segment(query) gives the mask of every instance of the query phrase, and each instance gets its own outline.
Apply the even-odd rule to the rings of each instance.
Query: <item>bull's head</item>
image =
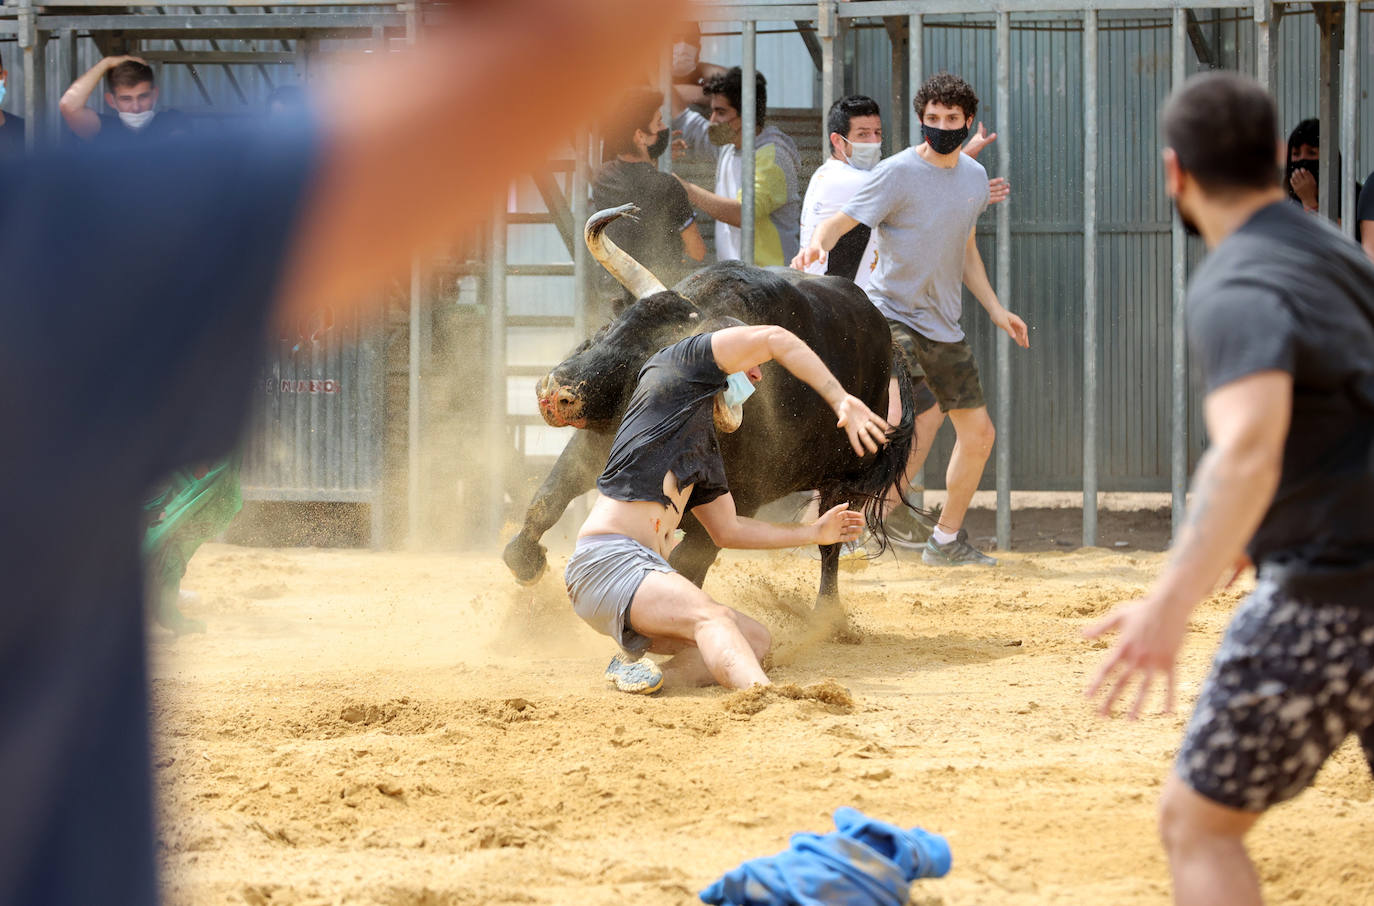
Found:
[[[592,214],[583,232],[592,255],[636,297],[637,301],[537,383],[536,389],[540,414],[548,425],[601,428],[611,426],[627,404],[641,367],[654,352],[691,334],[702,321],[696,306],[678,293],[667,290],[658,278],[604,236],[605,227],[621,216],[632,215],[637,208],[630,204]]]

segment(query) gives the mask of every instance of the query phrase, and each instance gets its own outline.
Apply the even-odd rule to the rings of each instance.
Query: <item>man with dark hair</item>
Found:
[[[152,68],[138,56],[105,57],[72,84],[60,99],[59,110],[72,132],[85,141],[120,142],[147,139],[161,139],[189,133],[186,117],[176,110],[157,111],[158,92]],[[117,115],[98,114],[86,105],[103,78],[106,82],[105,102]]]
[[[7,114],[0,110],[0,157],[9,157],[23,154],[25,147],[25,128],[23,119],[11,114]],[[8,73],[4,68],[3,59],[0,59],[0,104],[4,101],[7,93]]]
[[[735,689],[770,683],[760,664],[770,645],[770,634],[760,623],[719,603],[667,564],[681,520],[689,509],[720,548],[772,549],[855,541],[863,529],[863,515],[840,503],[811,524],[773,524],[739,515],[727,484],[716,432],[737,430],[744,416],[744,400],[763,376],[759,366],[773,360],[814,390],[835,413],[856,454],[875,453],[887,440],[888,424],[842,386],[812,349],[791,332],[773,325],[747,326],[733,318],[706,324],[702,332],[656,352],[644,366],[597,487],[601,493],[581,529],[564,577],[575,612],[591,626],[614,639],[623,650],[612,659],[605,676],[622,691],[648,695],[663,685],[663,669],[644,656],[650,652],[675,655],[666,667],[682,685],[718,684]]]
[[[1023,347],[1029,347],[1026,323],[1002,306],[988,279],[975,239],[976,221],[991,197],[985,169],[961,150],[977,111],[978,98],[965,80],[944,72],[926,81],[913,101],[925,141],[881,162],[864,188],[840,211],[821,223],[792,266],[802,269],[825,259],[841,237],[861,223],[876,231],[881,249],[867,294],[886,317],[914,377],[923,378],[930,393],[918,392],[916,438],[907,467],[908,482],[920,469],[947,412],[958,436],[946,474],[948,496],[939,520],[922,548],[922,561],[934,565],[993,565],[997,562],[969,544],[963,522],[996,436],[985,404],[978,369],[959,322],[962,311],[961,285],[968,287],[996,325]],[[939,402],[938,408],[929,404],[929,393]],[[914,532],[907,546],[919,538]]]
[[[9,784],[0,813],[0,904],[152,906],[158,902],[140,539],[146,490],[173,469],[223,456],[233,447],[250,403],[250,388],[272,320],[287,324],[366,298],[379,306],[396,274],[406,272],[415,255],[473,230],[511,179],[534,168],[589,115],[585,84],[618,84],[652,61],[680,4],[619,0],[506,0],[490,8],[458,3],[446,10],[452,24],[436,28],[407,53],[340,68],[319,85],[312,114],[301,130],[242,135],[235,130],[115,155],[78,148],[46,153],[0,168],[0,271],[6,282],[0,297],[0,497],[6,509],[0,524],[0,727],[0,774]],[[474,142],[473,123],[519,141]]]
[[[766,80],[762,73],[756,73],[755,225],[754,262],[757,266],[783,265],[797,252],[801,202],[799,188],[800,156],[792,139],[780,130],[766,125],[767,109]],[[715,219],[715,248],[717,260],[741,259],[742,165],[743,122],[739,113],[742,102],[742,69],[736,67],[708,80],[703,87],[712,109],[709,124],[703,130],[689,126],[689,134],[704,134],[717,155],[716,180],[714,193],[683,181],[692,205]],[[704,120],[692,110],[683,115],[689,124]]]
[[[1374,171],[1366,179],[1358,196],[1356,216],[1357,230],[1362,246],[1372,261],[1374,261]]]
[[[1166,711],[1173,708],[1175,663],[1193,610],[1233,565],[1248,560],[1258,565],[1256,588],[1233,616],[1204,685],[1161,800],[1160,827],[1179,905],[1254,906],[1262,902],[1259,882],[1243,839],[1264,811],[1301,793],[1348,734],[1356,734],[1374,759],[1374,518],[1374,264],[1328,223],[1307,216],[1287,201],[1278,177],[1281,147],[1273,101],[1257,82],[1235,73],[1208,73],[1191,78],[1168,100],[1162,113],[1165,185],[1185,226],[1205,240],[1211,253],[1194,275],[1187,302],[1189,340],[1205,381],[1204,411],[1210,443],[1194,475],[1190,506],[1163,573],[1144,598],[1118,607],[1085,634],[1092,638],[1116,630],[1120,635],[1089,687],[1090,696],[1104,689],[1103,714],[1140,679],[1130,715],[1139,715],[1156,680],[1166,685]]]
[[[662,95],[653,89],[641,87],[628,91],[602,127],[603,156],[610,159],[593,176],[592,197],[596,211],[634,202],[640,209],[637,218],[619,217],[605,232],[622,249],[646,267],[665,284],[671,286],[693,269],[688,262],[699,263],[705,259],[705,245],[695,222],[696,216],[683,185],[670,175],[659,171],[655,163],[669,146],[669,131],[661,119]],[[595,322],[601,322],[634,300],[626,290],[603,270],[597,267],[593,279],[598,281],[594,296],[610,305],[610,311],[602,312]]]

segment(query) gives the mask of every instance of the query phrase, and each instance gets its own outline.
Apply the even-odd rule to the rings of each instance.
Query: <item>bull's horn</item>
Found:
[[[632,203],[619,206],[599,211],[589,217],[584,229],[585,242],[593,255],[609,273],[638,299],[667,290],[663,283],[645,267],[622,250],[604,234],[605,227],[624,215],[634,218],[640,209]]]

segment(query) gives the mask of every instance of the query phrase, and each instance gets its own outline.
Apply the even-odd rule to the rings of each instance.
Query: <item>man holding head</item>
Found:
[[[0,158],[23,154],[25,147],[25,128],[23,119],[0,110]],[[0,59],[0,104],[5,100],[8,81],[8,73],[4,67],[3,59]]]
[[[925,142],[882,161],[869,181],[843,209],[822,222],[792,264],[800,270],[824,260],[841,238],[862,223],[876,231],[882,249],[867,292],[874,304],[885,314],[914,378],[922,378],[939,405],[917,403],[916,438],[907,467],[907,480],[919,472],[946,412],[953,421],[957,437],[946,475],[948,496],[939,520],[922,550],[922,561],[934,565],[995,565],[996,561],[968,543],[962,524],[995,440],[995,431],[986,407],[976,362],[959,322],[962,311],[961,287],[967,285],[994,323],[1022,347],[1028,347],[1027,325],[1001,304],[988,279],[975,239],[976,221],[991,199],[986,170],[961,150],[977,111],[978,97],[965,80],[943,72],[926,81],[913,100]]]
[[[1274,101],[1257,82],[1235,73],[1208,73],[1190,78],[1163,109],[1165,186],[1188,230],[1200,234],[1211,252],[1194,275],[1186,303],[1190,344],[1205,380],[1204,412],[1210,444],[1194,475],[1190,506],[1164,572],[1144,598],[1117,608],[1086,634],[1120,633],[1088,691],[1106,690],[1103,713],[1139,679],[1131,717],[1139,715],[1154,680],[1166,683],[1166,711],[1173,708],[1175,663],[1192,610],[1236,564],[1251,560],[1258,568],[1257,585],[1232,619],[1199,697],[1161,801],[1160,828],[1179,904],[1258,906],[1262,892],[1243,840],[1264,811],[1301,793],[1348,734],[1357,734],[1374,760],[1374,518],[1374,267],[1358,247],[1329,225],[1287,202],[1279,177],[1281,152]]]
[[[144,60],[135,56],[113,56],[104,58],[74,82],[60,99],[59,108],[64,119],[75,134],[85,141],[129,141],[166,138],[190,132],[185,116],[176,110],[157,110],[158,93],[153,70]],[[106,85],[105,102],[117,115],[100,114],[87,106],[88,99],[104,78]]]

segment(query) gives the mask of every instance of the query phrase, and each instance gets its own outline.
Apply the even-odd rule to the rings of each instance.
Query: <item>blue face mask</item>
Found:
[[[731,408],[742,405],[755,391],[755,386],[744,372],[734,372],[727,377],[727,388],[724,392],[723,402],[726,406]]]
[[[0,103],[3,103],[6,93],[6,83],[0,80]]]

